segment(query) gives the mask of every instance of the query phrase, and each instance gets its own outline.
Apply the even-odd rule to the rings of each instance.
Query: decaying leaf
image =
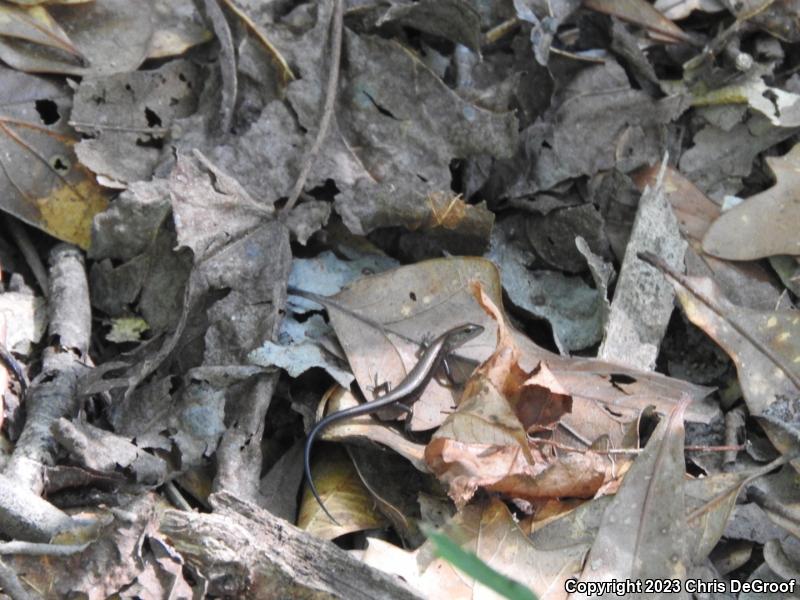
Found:
[[[523,234],[526,229],[530,237],[530,227],[522,227],[518,219],[506,219],[493,226],[491,249],[486,256],[496,264],[500,271],[504,290],[513,305],[537,317],[544,318],[550,323],[557,346],[564,353],[585,348],[595,344],[601,339],[603,315],[602,304],[598,290],[591,288],[581,276],[564,274],[553,270],[529,269],[527,265],[535,263],[536,258]],[[541,228],[548,237],[550,221]],[[567,257],[561,252],[557,252],[563,265]],[[564,248],[560,243],[558,249]]]
[[[767,118],[760,115],[754,115],[745,121],[725,129],[712,125],[707,126],[694,135],[694,146],[682,154],[679,164],[680,171],[713,199],[721,199],[726,194],[733,194],[742,188],[742,179],[751,173],[755,158],[767,149],[790,137],[799,129],[775,127]]]
[[[77,161],[73,148],[78,139],[66,126],[71,103],[66,86],[53,81],[2,68],[0,72],[0,188],[4,210],[62,240],[75,243],[84,248],[89,246],[91,225],[94,215],[105,209],[107,201],[106,195],[90,175]]]
[[[580,69],[568,85],[553,96],[549,110],[532,125],[521,133],[524,148],[514,165],[507,192],[510,197],[523,197],[539,191],[552,189],[561,182],[580,175],[592,175],[603,170],[616,168],[625,173],[660,160],[663,152],[662,147],[657,141],[662,126],[677,118],[686,109],[680,96],[667,97],[656,101],[641,90],[633,88],[623,68],[611,58],[603,64]],[[586,131],[593,131],[587,138]]]
[[[15,38],[61,50],[79,59],[83,59],[79,51],[73,44],[65,32],[53,19],[43,6],[34,6],[16,7],[5,4],[0,6],[0,36]]]
[[[182,572],[183,560],[176,554],[170,555],[171,547],[157,530],[159,505],[154,495],[145,495],[124,504],[122,513],[115,516],[107,516],[105,524],[97,533],[96,538],[84,550],[66,556],[6,555],[3,561],[18,573],[24,573],[26,581],[36,590],[48,590],[48,597],[62,597],[79,592],[90,600],[100,600],[116,594],[123,594],[132,589],[141,590],[144,597],[163,597],[172,594],[191,596],[193,592]],[[136,557],[136,560],[119,561],[121,555]]]
[[[782,127],[795,127],[800,126],[800,95],[788,92],[778,88],[768,86],[761,77],[752,77],[740,83],[715,89],[706,93],[694,95],[693,103],[697,106],[738,103],[743,102],[768,118],[774,125]]]
[[[685,260],[687,275],[706,276],[711,274],[732,302],[755,309],[771,309],[779,304],[781,291],[774,284],[767,270],[760,263],[723,261],[702,251],[702,240],[712,222],[721,215],[720,207],[675,168],[667,166],[664,175],[664,193],[674,212],[682,235],[689,243]],[[658,164],[632,173],[632,178],[639,190],[643,191],[646,185],[655,185],[659,170]]]
[[[198,16],[189,0],[159,3],[148,0],[138,3],[132,3],[125,0],[95,0],[90,2],[66,2],[50,3],[45,14],[42,8],[27,8],[29,19],[31,10],[38,10],[30,24],[41,29],[36,35],[0,36],[0,58],[14,68],[28,72],[79,75],[105,75],[136,70],[147,57],[161,57],[179,54],[189,47],[209,40],[208,33],[199,22]]]
[[[516,119],[509,113],[494,113],[466,102],[450,89],[411,53],[400,46],[377,38],[351,36],[346,41],[347,54],[343,59],[351,65],[345,76],[349,85],[340,95],[339,131],[344,144],[338,143],[328,152],[331,157],[341,156],[341,162],[354,163],[361,172],[355,184],[356,194],[342,194],[336,198],[336,208],[351,231],[361,233],[387,225],[414,224],[431,211],[417,200],[421,196],[449,189],[450,173],[446,157],[479,155],[508,156],[516,143]],[[384,142],[390,138],[402,145],[390,148]],[[401,81],[414,81],[413,86],[397,84]],[[399,156],[405,157],[399,164],[394,161]]]
[[[455,258],[444,260],[433,260],[403,267],[360,279],[326,302],[332,323],[353,372],[362,390],[375,385],[375,377],[396,386],[416,361],[417,342],[425,333],[437,334],[463,322],[474,322],[487,328],[484,334],[459,350],[458,355],[474,360],[485,360],[491,353],[491,339],[497,326],[476,303],[468,289],[468,282],[477,280],[495,305],[501,306],[499,277],[495,267],[487,260],[470,258]],[[707,422],[719,411],[715,406],[701,400],[710,390],[654,373],[645,373],[619,365],[591,359],[561,357],[534,344],[524,336],[515,332],[515,341],[520,349],[520,364],[524,370],[531,371],[543,360],[573,400],[573,410],[583,415],[593,414],[572,427],[595,427],[604,432],[615,429],[615,442],[621,441],[621,432],[612,423],[618,423],[619,415],[605,422],[603,404],[621,414],[624,421],[631,420],[650,404],[655,404],[661,413],[668,413],[683,392],[696,399],[687,411],[689,420]],[[428,429],[441,424],[454,405],[452,390],[442,388],[434,382],[429,385],[425,394],[415,405],[411,430]]]
[[[500,293],[496,270],[487,260],[466,258],[455,260],[434,260],[360,279],[335,296],[326,305],[332,326],[345,353],[350,367],[366,397],[371,398],[370,389],[383,382],[395,387],[417,362],[420,342],[427,336],[438,335],[455,326],[470,322],[493,326],[475,305],[467,288],[467,282],[472,279],[481,280],[496,296]],[[454,391],[433,380],[427,387],[424,396],[415,403],[411,425],[412,430],[430,429],[441,423],[454,404]],[[488,331],[459,349],[457,355],[474,360],[488,355],[487,338],[493,334]]]
[[[76,153],[81,162],[97,174],[106,186],[125,188],[129,182],[149,179],[162,154],[160,147],[169,132],[174,120],[192,114],[196,108],[197,96],[202,80],[201,73],[190,61],[171,61],[157,70],[83,78],[76,92],[69,123],[86,138],[76,145]]]
[[[79,75],[114,73],[135,70],[145,58],[149,41],[153,31],[149,2],[145,8],[122,0],[101,0],[82,4],[49,7],[49,11],[53,19],[66,32],[84,60],[51,49],[45,46],[28,44],[9,38],[0,38],[0,56],[8,64],[22,71],[55,73]],[[98,33],[114,29],[113,35]]]

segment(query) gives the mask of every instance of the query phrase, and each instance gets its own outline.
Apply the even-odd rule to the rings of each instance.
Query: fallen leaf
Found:
[[[325,506],[337,520],[339,524],[332,523],[307,486],[303,487],[303,496],[297,521],[298,527],[324,539],[332,539],[351,532],[382,527],[385,523],[385,518],[376,510],[373,498],[362,483],[352,463],[344,451],[335,449],[312,459],[312,475],[316,487]]]
[[[671,20],[679,20],[688,17],[691,12],[695,10],[710,13],[715,13],[725,10],[725,5],[719,0],[655,0],[654,8],[663,14],[667,18]]]
[[[534,545],[523,532],[506,506],[498,499],[470,506],[452,518],[440,531],[464,549],[475,554],[492,568],[528,587],[542,600],[566,599],[563,582],[579,569],[587,546],[579,545],[543,550]],[[409,552],[375,539],[371,539],[363,558],[367,564],[402,577],[425,597],[472,598],[479,600],[497,600],[498,595],[457,570],[446,561],[435,556],[431,542],[427,542],[415,552]]]
[[[32,554],[8,554],[3,559],[16,573],[23,574],[27,584],[36,590],[47,590],[47,597],[62,597],[77,593],[90,600],[100,600],[115,595],[123,595],[130,589],[146,589],[145,597],[163,597],[173,593],[179,596],[191,596],[191,589],[180,568],[180,557],[176,556],[171,560],[164,557],[162,551],[169,546],[163,536],[158,533],[158,511],[164,509],[153,494],[143,495],[120,506],[126,516],[112,516],[105,510],[83,515],[83,519],[91,518],[103,521],[91,544],[83,550],[62,556],[43,556]],[[133,560],[121,561],[120,555],[131,556]]]
[[[640,200],[631,234],[627,245],[602,342],[598,351],[598,358],[624,364],[647,371],[654,369],[660,346],[674,308],[674,299],[670,284],[657,270],[637,259],[637,253],[645,249],[657,250],[667,263],[674,266],[682,265],[687,245],[680,235],[674,214],[665,197],[661,175],[653,188],[646,188]]]
[[[481,16],[474,6],[465,0],[425,0],[412,4],[407,4],[394,0],[383,14],[377,19],[376,26],[380,26],[386,23],[391,23],[412,28],[444,38],[456,43],[462,44],[475,52],[480,52],[481,36]]]
[[[741,204],[723,213],[710,227],[703,240],[703,250],[712,255],[733,260],[751,260],[781,254],[800,255],[800,191],[800,144],[796,144],[787,154],[781,157],[765,157],[776,182],[774,186],[747,199]]]
[[[490,329],[457,350],[456,355],[472,360],[487,355],[493,324],[475,304],[465,284],[472,279],[481,280],[496,295],[500,294],[496,271],[491,263],[482,259],[439,259],[397,269],[360,279],[329,299],[325,304],[332,324],[353,373],[366,397],[371,398],[370,388],[385,382],[393,387],[403,380],[417,361],[421,341],[468,322],[487,325]],[[440,424],[454,405],[454,392],[452,388],[431,380],[420,400],[415,401],[411,426],[412,431],[430,429]]]
[[[800,392],[800,366],[797,359],[800,354],[800,317],[795,310],[759,311],[734,305],[727,300],[713,281],[708,278],[690,277],[671,270],[662,263],[658,266],[669,275],[685,313],[690,320],[703,330],[722,347],[735,363],[742,391],[750,413],[757,417],[763,415],[774,403],[797,397]],[[800,434],[800,423],[795,418],[782,421],[782,427],[795,438]],[[650,257],[651,264],[659,264],[658,259]],[[785,448],[771,435],[773,442]]]
[[[81,75],[116,73],[135,70],[145,59],[148,46],[154,28],[151,19],[151,2],[142,5],[134,5],[124,0],[96,0],[90,3],[49,7],[49,12],[56,23],[66,32],[81,56],[85,57],[83,61],[41,45],[25,44],[12,38],[0,38],[0,56],[7,64],[21,71]]]
[[[146,321],[140,318],[118,318],[111,321],[111,330],[106,336],[107,340],[114,343],[121,343],[141,341],[142,334],[149,330],[149,326]]]
[[[60,239],[88,248],[93,217],[107,207],[107,197],[87,170],[81,167],[72,150],[78,137],[65,125],[71,102],[67,87],[50,80],[29,75],[6,68],[0,68],[0,190],[3,196],[0,205],[4,210]]]
[[[614,16],[622,20],[641,26],[674,42],[692,43],[692,38],[655,8],[644,0],[584,0],[584,6],[596,11]]]
[[[621,487],[606,509],[599,529],[585,562],[581,577],[582,581],[601,581],[654,579],[683,581],[691,562],[690,550],[687,544],[683,485],[685,462],[683,449],[684,439],[684,413],[690,401],[687,396],[659,425],[642,453],[637,458],[625,477]],[[660,598],[688,598],[681,585],[667,593],[652,593],[647,597]],[[574,594],[573,598],[587,598],[586,594]]]
[[[396,385],[417,361],[418,342],[424,334],[441,332],[466,321],[483,325],[487,331],[458,351],[457,355],[475,361],[484,361],[492,352],[491,338],[497,325],[475,302],[468,288],[468,281],[479,281],[483,290],[496,306],[502,305],[498,272],[491,262],[473,257],[430,260],[362,278],[325,302],[332,323],[361,389],[366,390],[375,385],[375,379]],[[716,405],[702,400],[711,390],[655,373],[648,373],[593,359],[561,357],[538,346],[514,330],[510,328],[520,352],[520,367],[529,373],[543,360],[573,401],[573,412],[592,416],[569,424],[573,427],[596,427],[604,433],[614,431],[612,440],[616,445],[621,439],[620,421],[630,421],[649,405],[654,404],[662,414],[668,413],[683,392],[696,399],[686,412],[688,420],[706,422],[720,412]],[[452,390],[431,382],[422,398],[416,402],[411,426],[411,430],[429,429],[442,423],[455,404]]]
[[[110,187],[125,188],[131,182],[150,179],[156,165],[162,158],[161,144],[168,136],[174,120],[188,116],[196,110],[197,98],[202,79],[202,72],[189,61],[177,60],[168,63],[158,69],[84,78],[75,92],[73,109],[70,116],[70,125],[84,136],[74,149],[80,161],[99,176],[101,183]]]
[[[697,479],[684,481],[684,489],[688,521],[686,533],[692,553],[692,563],[697,564],[702,563],[715,547],[725,532],[738,496],[750,473],[746,472],[720,473]]]
[[[719,259],[702,251],[701,242],[710,225],[721,213],[720,207],[675,168],[667,166],[664,176],[664,193],[676,216],[681,233],[689,243],[685,260],[687,274],[697,276],[712,276],[726,294],[734,303],[751,308],[762,309],[773,308],[779,303],[782,291],[774,283],[774,279],[764,266],[755,262],[737,262]],[[635,172],[631,176],[638,189],[642,192],[646,185],[655,185],[660,166],[654,165]]]
[[[592,497],[603,484],[613,479],[611,461],[592,452],[570,453],[560,457],[529,447],[528,430],[545,431],[554,427],[560,417],[571,410],[571,399],[543,363],[531,373],[525,373],[518,365],[520,353],[499,310],[477,284],[473,284],[473,290],[481,305],[498,323],[498,342],[495,352],[473,374],[465,388],[456,411],[442,424],[426,448],[425,457],[427,464],[440,480],[449,485],[449,494],[458,507],[463,507],[479,488],[503,493],[512,498],[531,500],[566,497]]]
[[[663,145],[657,142],[663,127],[676,119],[685,109],[685,103],[679,94],[656,100],[643,90],[633,88],[624,68],[608,56],[602,65],[593,65],[579,70],[566,87],[559,87],[550,100],[549,109],[531,125],[520,133],[524,152],[508,165],[513,174],[502,193],[512,198],[526,198],[537,192],[552,189],[564,181],[616,168],[625,173],[660,160],[663,153]]]
[[[424,445],[412,442],[400,431],[382,424],[370,415],[363,415],[357,417],[346,419],[333,423],[322,432],[320,439],[326,441],[354,441],[360,438],[369,440],[387,447],[406,459],[421,472],[428,472],[424,459]],[[360,403],[349,390],[337,386],[320,404],[325,406],[328,414],[354,406]]]
[[[566,275],[553,270],[529,269],[527,265],[535,263],[536,258],[527,239],[523,239],[522,234],[526,229],[530,236],[530,228],[521,225],[519,219],[513,218],[497,222],[492,231],[491,250],[485,255],[497,265],[501,273],[503,288],[512,304],[517,308],[549,322],[558,348],[564,354],[591,346],[600,341],[602,334],[602,304],[599,291],[591,288],[580,275]],[[557,244],[557,251],[564,249],[567,245]],[[555,240],[567,239],[559,236]]]
[[[73,44],[66,33],[53,19],[43,6],[30,6],[16,7],[5,4],[0,6],[0,35],[23,40],[33,43],[51,47],[65,52],[72,55],[79,60],[83,58],[80,52]]]
[[[694,106],[709,106],[742,103],[746,103],[750,108],[759,112],[765,116],[775,125],[781,127],[795,127],[800,126],[800,95],[788,92],[779,88],[768,86],[759,75],[734,84],[717,88],[704,93],[695,93],[692,101]]]

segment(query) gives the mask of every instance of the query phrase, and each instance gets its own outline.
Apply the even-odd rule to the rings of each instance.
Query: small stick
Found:
[[[49,286],[48,275],[40,257],[28,235],[27,231],[17,219],[8,215],[5,220],[9,231],[32,272],[44,296],[47,296],[49,292]]]
[[[343,0],[334,0],[334,11],[332,17],[331,48],[331,62],[325,95],[324,107],[317,135],[310,149],[304,157],[299,175],[289,198],[283,210],[283,214],[288,214],[293,208],[300,196],[316,157],[326,136],[334,110],[339,74],[342,45],[343,23]]]
[[[605,449],[577,448],[551,440],[536,438],[529,438],[529,442],[534,443],[548,445],[570,452],[583,453],[592,452],[596,454],[619,455],[631,454],[633,455],[641,453],[644,449]],[[691,445],[684,448],[685,451],[700,452],[720,452],[741,451],[745,449],[745,445],[723,445],[719,446]]]

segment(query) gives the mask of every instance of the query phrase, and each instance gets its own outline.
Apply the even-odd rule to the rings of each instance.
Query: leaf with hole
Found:
[[[71,105],[70,94],[67,87],[52,81],[4,68],[0,71],[0,190],[2,194],[0,208],[22,220],[62,240],[74,243],[84,248],[89,246],[92,220],[95,214],[105,209],[107,202],[105,194],[88,172],[77,161],[73,148],[78,139],[66,125]]]

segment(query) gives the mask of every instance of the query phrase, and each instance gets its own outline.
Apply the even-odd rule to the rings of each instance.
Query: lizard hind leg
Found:
[[[373,385],[367,386],[366,390],[373,396],[373,400],[381,396],[388,394],[391,389],[391,383],[388,381],[383,381],[382,383],[378,383],[378,375],[379,374],[375,373],[373,381]]]

